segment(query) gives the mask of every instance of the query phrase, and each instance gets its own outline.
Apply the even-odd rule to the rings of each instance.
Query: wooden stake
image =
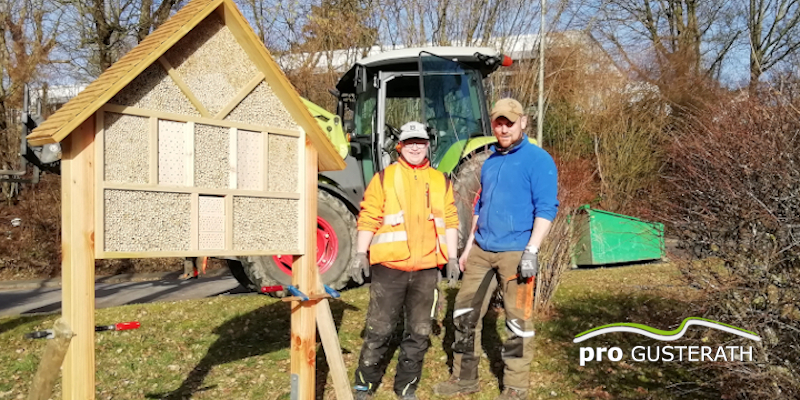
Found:
[[[291,380],[292,400],[313,400],[315,396],[316,327],[315,314],[316,302],[300,302],[296,301],[291,303]],[[310,296],[315,294],[319,277],[316,263],[317,197],[317,151],[310,143],[306,143],[305,148],[304,173],[300,175],[304,178],[303,223],[301,227],[301,235],[305,235],[304,246],[304,255],[296,258],[293,264],[292,284],[306,294]]]
[[[75,334],[64,361],[63,382],[63,398],[67,400],[93,400],[95,396],[95,373],[94,332],[95,320],[94,309],[95,305],[94,240],[94,150],[95,118],[90,118],[63,140],[62,175],[62,311],[63,318]]]
[[[317,302],[316,309],[317,325],[322,344],[325,352],[327,362],[332,379],[337,400],[353,400],[353,396],[348,377],[347,369],[343,359],[337,332],[330,308],[329,299],[325,298]]]
[[[62,365],[73,335],[72,331],[63,319],[59,318],[55,323],[53,328],[54,332],[54,339],[48,341],[43,355],[36,373],[29,393],[28,400],[45,400],[51,397],[54,386]]]

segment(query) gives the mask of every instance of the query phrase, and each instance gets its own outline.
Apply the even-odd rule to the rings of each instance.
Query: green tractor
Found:
[[[433,167],[449,175],[453,181],[460,222],[460,248],[467,236],[472,214],[472,205],[479,186],[480,169],[489,152],[489,146],[496,141],[491,131],[483,80],[501,66],[511,65],[510,59],[491,48],[447,47],[431,47],[390,51],[362,59],[343,75],[336,87],[338,100],[337,116],[309,102],[308,106],[346,162],[345,170],[321,173],[318,178],[318,205],[317,264],[324,284],[339,290],[349,283],[347,268],[356,251],[356,220],[365,188],[375,174],[395,161],[400,126],[412,120],[426,123],[432,140],[429,156]],[[228,261],[233,275],[246,287],[257,291],[264,287],[284,286],[291,283],[292,255],[268,257],[241,257]],[[349,137],[349,144],[340,121],[344,121]],[[277,296],[285,294],[277,290]]]

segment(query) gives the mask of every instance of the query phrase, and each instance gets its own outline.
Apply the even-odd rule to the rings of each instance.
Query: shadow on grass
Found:
[[[215,366],[278,351],[289,347],[291,338],[291,316],[290,303],[279,301],[245,314],[234,317],[213,330],[219,337],[209,348],[206,354],[186,377],[180,387],[169,393],[149,393],[146,398],[170,400],[191,399],[195,393],[212,389],[216,386],[203,386],[205,379]],[[317,356],[317,399],[324,396],[325,384],[329,370],[322,348],[320,346]],[[359,310],[355,307],[342,301],[331,301],[330,306],[336,329],[339,330],[345,310]],[[247,326],[246,321],[258,321],[269,326],[269,332],[262,329],[242,329]]]
[[[596,327],[613,323],[630,322],[647,325],[662,330],[672,330],[679,326],[684,318],[692,316],[692,309],[688,303],[642,294],[593,293],[567,301],[560,301],[556,308],[557,317],[541,325],[545,338],[536,335],[539,344],[548,336],[553,342],[562,343],[560,359],[567,359],[552,368],[564,371],[576,393],[583,397],[626,399],[677,398],[719,398],[719,393],[704,382],[710,382],[710,377],[698,368],[701,363],[685,361],[687,357],[684,351],[684,362],[636,361],[632,359],[632,351],[635,346],[655,347],[690,345],[688,338],[670,342],[663,342],[633,333],[611,333],[591,338],[579,343],[572,343],[575,335]],[[623,353],[622,361],[612,362],[605,353],[601,361],[587,361],[584,367],[579,366],[581,347],[606,348],[619,347]],[[701,328],[695,328],[694,332],[690,329],[686,337],[699,336]],[[556,359],[552,354],[548,354],[547,359]],[[723,344],[707,343],[709,347]],[[545,353],[552,353],[551,349],[544,349]]]

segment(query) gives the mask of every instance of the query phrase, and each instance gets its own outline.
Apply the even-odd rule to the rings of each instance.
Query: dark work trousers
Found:
[[[370,301],[366,321],[364,342],[361,350],[359,362],[355,375],[355,383],[366,387],[373,393],[381,379],[382,375],[379,365],[387,351],[390,339],[403,310],[405,310],[405,327],[401,344],[394,386],[394,392],[401,395],[415,392],[421,376],[423,359],[430,343],[431,321],[438,294],[437,285],[440,273],[437,268],[415,271],[402,271],[374,264],[371,269]]]
[[[520,282],[516,279],[517,269],[522,255],[522,251],[494,252],[485,251],[475,244],[472,248],[467,259],[460,289],[456,297],[453,318],[455,329],[453,376],[465,380],[478,380],[478,366],[480,359],[482,321],[488,309],[491,297],[498,284],[494,274],[499,276],[505,309],[507,338],[502,349],[502,358],[505,365],[503,383],[505,387],[521,390],[525,390],[529,388],[530,368],[533,357],[533,340],[534,334],[532,313],[533,299],[533,282]]]

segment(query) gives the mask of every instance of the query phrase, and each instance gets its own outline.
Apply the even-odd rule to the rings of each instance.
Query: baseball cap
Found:
[[[492,109],[490,115],[492,121],[501,116],[502,116],[515,123],[520,117],[524,115],[524,111],[522,105],[517,100],[510,98],[504,98],[497,101]]]
[[[401,127],[399,141],[403,141],[414,138],[429,140],[429,136],[427,130],[423,124],[418,122],[413,121],[407,123]]]

